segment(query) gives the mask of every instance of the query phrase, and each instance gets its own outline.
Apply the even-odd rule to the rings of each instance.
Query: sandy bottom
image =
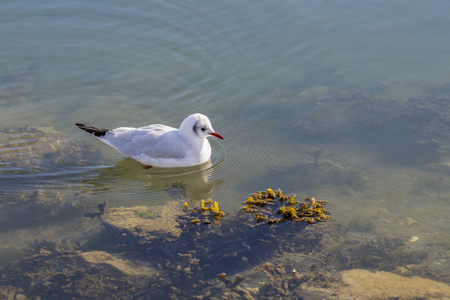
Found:
[[[446,284],[422,278],[416,277],[410,278],[383,271],[377,272],[372,272],[360,269],[354,269],[341,272],[343,284],[337,287],[330,289],[325,289],[307,288],[310,290],[322,291],[330,294],[340,299],[450,299],[450,287]]]

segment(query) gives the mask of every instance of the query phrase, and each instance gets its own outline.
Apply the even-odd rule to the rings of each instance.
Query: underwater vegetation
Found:
[[[168,193],[179,201],[163,207],[113,208],[93,200],[95,212],[85,213],[84,226],[98,224],[100,233],[75,249],[49,241],[37,241],[29,252],[30,256],[16,261],[0,269],[0,299],[38,298],[49,299],[87,298],[180,299],[225,299],[233,290],[237,299],[308,298],[302,285],[310,282],[315,288],[340,283],[341,278],[332,272],[358,268],[387,271],[406,276],[419,276],[450,283],[450,275],[442,269],[448,258],[432,244],[408,243],[409,238],[392,238],[376,230],[378,219],[368,219],[368,215],[349,208],[353,221],[340,224],[337,212],[333,211],[333,222],[323,222],[331,216],[325,211],[326,203],[309,197],[302,201],[272,188],[256,193],[245,200],[244,208],[236,215],[222,213],[217,202],[210,200],[191,202],[181,186],[173,185]],[[281,177],[283,184],[304,191],[309,187],[332,187],[335,194],[341,188],[352,192],[365,184],[364,166],[353,168],[341,165],[335,159],[338,153],[322,144],[323,140],[338,140],[350,146],[361,146],[376,152],[378,158],[402,164],[440,164],[448,170],[447,162],[450,155],[450,117],[450,99],[448,95],[411,98],[401,101],[355,92],[331,91],[289,96],[286,102],[295,103],[298,107],[287,107],[292,112],[285,119],[294,127],[297,137],[317,140],[309,154],[311,159],[298,161],[294,165],[270,171],[270,178]],[[24,126],[5,129],[0,132],[0,140],[3,147],[1,173],[9,176],[51,172],[69,166],[89,165],[99,152],[49,128]],[[2,208],[17,215],[15,226],[30,220],[24,208],[35,207],[57,216],[71,205],[70,216],[82,218],[79,208],[84,203],[74,188],[67,192],[39,190],[2,198]],[[0,81],[12,80],[17,83],[11,88],[0,85],[0,105],[17,103],[16,94],[28,97],[28,90],[35,89],[39,72],[0,70]],[[435,189],[442,188],[442,202],[446,201],[444,185],[436,181]],[[448,235],[439,236],[448,249]],[[12,176],[17,182],[17,190],[23,187],[24,182]],[[342,103],[340,110],[336,110],[332,102]],[[251,277],[248,273],[252,271],[263,275]],[[319,298],[316,293],[308,299]],[[67,236],[76,235],[65,230]]]
[[[246,206],[243,207],[243,211],[249,213],[253,213],[257,222],[258,223],[271,225],[283,222],[291,221],[292,223],[305,222],[309,224],[313,224],[317,222],[328,220],[330,216],[324,207],[327,201],[323,200],[318,201],[313,197],[311,198],[307,197],[301,203],[295,200],[296,195],[284,195],[280,188],[276,192],[269,188],[264,191],[259,191],[258,193],[254,193],[249,197],[245,201]]]
[[[325,203],[308,197],[303,201],[297,201],[294,196],[285,195],[279,190],[266,189],[246,200],[247,209],[271,214],[267,219],[287,219],[274,226],[262,226],[267,220],[255,221],[255,212],[243,211],[223,217],[217,201],[202,201],[193,209],[188,202],[178,201],[167,202],[160,207],[109,208],[104,202],[97,205],[98,213],[86,215],[86,221],[101,222],[103,229],[97,236],[74,251],[55,244],[39,243],[29,256],[11,263],[0,270],[0,297],[8,299],[37,296],[47,299],[95,298],[124,299],[214,299],[317,299],[317,288],[337,290],[343,287],[340,270],[358,267],[366,267],[405,273],[412,276],[420,272],[428,277],[442,278],[442,273],[431,273],[424,263],[427,257],[400,240],[378,239],[357,243],[352,238],[354,232],[336,222],[319,222],[322,214],[329,215],[324,209]],[[320,219],[309,223],[305,214],[311,214]],[[319,299],[334,299],[329,293]],[[214,214],[220,226],[207,226],[216,222]],[[295,208],[295,214],[288,212],[288,208]],[[303,221],[294,218],[302,215]]]
[[[213,202],[210,198],[209,200],[201,200],[200,206],[189,210],[189,206],[187,202],[184,202],[183,206],[187,212],[188,218],[190,217],[192,218],[191,223],[195,225],[200,223],[208,225],[213,222],[217,227],[219,224],[219,220],[225,217],[225,213],[219,209],[219,203],[216,201]]]
[[[259,290],[259,295],[265,299],[273,298],[292,299],[330,299],[325,295],[319,298],[320,293],[315,292],[315,297],[311,295],[304,286],[313,284],[316,288],[319,287],[324,288],[338,286],[342,283],[342,280],[337,273],[328,272],[322,269],[317,269],[313,271],[295,270],[297,268],[287,269],[287,266],[281,264],[265,263],[255,267],[255,270],[262,272],[267,276],[268,280],[263,283]]]
[[[224,275],[217,278],[217,274],[225,273],[234,276],[239,271],[261,262],[283,243],[288,235],[296,234],[317,221],[315,217],[324,219],[329,217],[322,206],[326,203],[307,198],[304,202],[295,201],[295,196],[283,196],[281,190],[275,192],[270,189],[261,194],[261,203],[266,197],[279,203],[273,206],[274,214],[289,221],[304,224],[287,228],[275,226],[259,226],[251,215],[240,211],[237,215],[225,217],[224,212],[220,210],[219,203],[213,200],[200,200],[196,206],[187,202],[175,201],[165,204],[160,208],[155,207],[113,208],[107,209],[99,218],[105,227],[104,238],[110,241],[110,245],[103,243],[101,249],[125,254],[129,259],[148,262],[151,257],[151,263],[164,278],[170,278],[171,285],[181,289],[176,291],[176,295],[183,296],[188,290],[191,295],[209,288],[212,278],[221,282],[221,288],[231,288],[239,290],[243,278],[230,279]],[[287,208],[296,207],[296,215],[306,218],[314,218],[309,223],[307,219],[302,222],[289,212],[279,215],[276,211],[280,205]],[[161,290],[161,286],[168,286],[165,282],[156,281],[150,284],[153,291]],[[151,213],[156,218],[147,218]],[[267,212],[271,204],[265,206]],[[87,244],[86,249],[92,248]]]

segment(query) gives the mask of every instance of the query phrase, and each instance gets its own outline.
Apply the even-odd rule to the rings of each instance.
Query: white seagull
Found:
[[[197,113],[189,116],[183,121],[178,129],[166,125],[158,124],[154,124],[138,128],[128,127],[121,127],[114,129],[104,129],[83,124],[77,122],[75,125],[84,130],[90,133],[103,142],[114,148],[120,153],[136,160],[145,165],[149,168],[153,166],[166,168],[173,167],[187,167],[202,164],[208,161],[211,155],[211,147],[207,139],[208,136],[214,136],[223,140],[222,136],[214,131],[208,117],[202,114]]]

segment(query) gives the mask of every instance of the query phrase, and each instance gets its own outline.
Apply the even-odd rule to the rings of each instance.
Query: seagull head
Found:
[[[210,121],[207,116],[197,113],[189,116],[182,122],[179,129],[179,133],[184,136],[193,136],[202,139],[212,136],[216,137],[223,140],[224,138],[213,129]]]

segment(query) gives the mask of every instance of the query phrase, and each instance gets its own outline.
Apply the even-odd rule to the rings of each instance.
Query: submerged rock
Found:
[[[106,209],[100,218],[102,223],[108,230],[119,233],[123,236],[130,235],[135,238],[144,239],[148,241],[155,239],[170,239],[177,238],[181,235],[181,230],[178,226],[178,215],[182,214],[182,208],[179,202],[172,201],[163,205],[152,207],[146,206],[126,207],[112,208]]]
[[[224,218],[218,226],[198,224],[192,224],[189,212],[182,203],[176,201],[157,207],[108,208],[101,206],[99,216],[105,228],[100,247],[93,238],[92,244],[83,247],[87,252],[60,250],[57,246],[44,248],[37,254],[12,263],[0,271],[0,295],[6,298],[37,297],[48,299],[76,298],[143,299],[184,299],[189,298],[246,299],[291,298],[316,299],[344,299],[352,295],[360,296],[359,291],[350,290],[348,286],[371,289],[371,283],[368,279],[347,283],[348,273],[335,271],[336,260],[343,260],[342,265],[347,269],[351,264],[361,267],[368,264],[367,259],[378,262],[382,259],[389,262],[390,266],[374,264],[370,267],[385,268],[413,263],[419,264],[427,258],[417,254],[414,260],[410,259],[414,254],[405,243],[375,240],[366,244],[356,245],[347,239],[345,229],[332,222],[308,226],[306,221],[294,226],[287,224],[283,226],[258,226],[250,214],[240,212],[236,216]],[[441,295],[447,295],[444,285],[434,282],[424,289],[434,296],[433,286],[441,285]],[[391,277],[392,281],[405,277]]]
[[[367,270],[357,269],[340,272],[344,284],[328,289],[306,288],[309,290],[328,292],[329,294],[336,295],[338,299],[359,299],[363,300],[367,299],[450,299],[450,286],[446,284],[431,280],[417,277],[410,278],[383,271],[373,272]]]
[[[72,181],[60,180],[64,175],[71,176],[73,169],[81,165],[86,165],[93,161],[98,160],[99,154],[92,147],[74,140],[66,134],[47,127],[22,126],[8,128],[0,130],[0,174],[2,178],[0,185],[0,208],[3,212],[0,216],[1,234],[2,242],[0,248],[2,255],[1,263],[22,256],[27,252],[35,253],[35,246],[43,242],[54,242],[74,246],[87,240],[90,234],[100,230],[100,226],[84,219],[81,209],[89,205],[92,195],[83,192],[91,188],[80,184],[74,185]]]
[[[264,263],[254,269],[240,274],[248,279],[240,287],[251,292],[252,296],[256,299],[268,299],[272,298],[293,299],[361,299],[365,300],[374,299],[450,299],[450,286],[444,283],[419,277],[406,277],[383,271],[372,272],[368,270],[358,269],[347,270],[338,272],[324,268],[317,268],[308,258],[302,257],[300,261],[295,262],[290,259],[276,259],[274,263]],[[297,270],[290,265],[293,263],[299,265],[305,265],[310,264],[310,266]],[[236,291],[232,291],[233,299],[238,299]],[[261,273],[265,274],[266,278],[261,277]]]
[[[66,168],[73,166],[85,165],[99,157],[98,152],[88,145],[75,141],[67,135],[61,132],[56,131],[49,127],[42,127],[25,126],[3,129],[0,133],[0,174],[24,174],[48,172],[60,168]]]
[[[57,250],[52,252],[46,251],[15,262],[2,269],[0,273],[0,298],[6,299],[50,299],[127,299],[130,295],[146,287],[155,275],[156,271],[144,262],[135,262],[116,255],[100,251],[85,252],[77,251],[65,251]]]
[[[219,225],[192,224],[192,212],[189,204],[181,201],[172,201],[158,207],[139,206],[126,208],[111,208],[98,203],[98,214],[85,220],[100,220],[105,229],[89,243],[79,248],[87,252],[60,250],[57,246],[42,248],[39,253],[12,263],[0,271],[0,295],[13,298],[36,296],[47,299],[72,298],[155,299],[215,298],[220,299],[266,299],[271,298],[340,299],[341,295],[348,296],[343,272],[335,271],[353,267],[364,268],[376,268],[386,271],[397,266],[422,264],[428,258],[400,240],[378,239],[359,244],[349,238],[347,229],[334,222],[320,222],[313,226],[301,221],[297,225],[280,223],[275,226],[259,226],[251,214],[241,211],[236,215],[220,219]],[[298,205],[293,197],[285,196],[280,190],[274,191],[270,189],[253,197],[253,202],[270,199]],[[323,203],[310,199],[299,212],[324,214]],[[220,211],[218,202],[200,202],[196,218],[204,212]],[[360,285],[370,287],[370,282],[361,281]]]

